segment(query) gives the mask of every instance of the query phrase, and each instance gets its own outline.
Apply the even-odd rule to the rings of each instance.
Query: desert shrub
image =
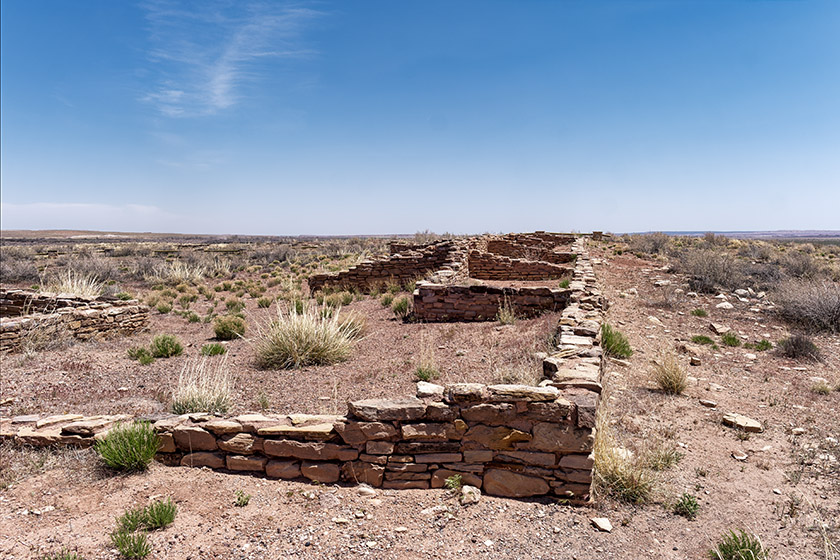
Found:
[[[783,356],[794,359],[805,359],[815,361],[821,361],[821,354],[817,346],[808,336],[801,334],[795,334],[779,342],[777,348],[779,353]]]
[[[351,311],[349,312],[340,312],[338,317],[339,321],[339,329],[348,336],[351,340],[357,340],[363,337],[367,326],[366,318],[361,314],[355,311]]]
[[[704,335],[696,335],[691,337],[691,341],[696,344],[705,345],[710,345],[714,346],[715,344],[714,340],[708,336]]]
[[[278,311],[278,317],[265,326],[258,326],[258,333],[255,339],[255,348],[256,360],[259,367],[271,369],[284,369],[297,368],[312,365],[327,365],[346,360],[349,356],[352,348],[352,340],[348,332],[342,329],[338,314],[328,317],[324,316],[322,309],[309,307],[298,313],[295,308],[287,312]]]
[[[685,390],[688,384],[687,375],[680,365],[678,360],[672,353],[666,353],[658,360],[653,363],[651,374],[653,379],[662,391],[668,394],[679,395]]]
[[[115,470],[130,471],[141,471],[146,469],[151,462],[160,446],[160,439],[149,422],[135,422],[131,424],[118,424],[111,429],[104,438],[95,442],[95,449],[107,466]]]
[[[149,350],[143,347],[131,347],[127,352],[128,358],[138,361],[142,365],[149,365],[154,361],[154,357],[150,354]]]
[[[653,476],[643,463],[626,450],[618,446],[609,421],[608,407],[603,402],[597,411],[596,424],[596,434],[593,454],[595,466],[593,476],[596,491],[603,494],[613,496],[620,500],[632,503],[644,503],[651,497],[655,481]]]
[[[175,336],[166,334],[154,336],[150,344],[150,353],[155,358],[167,358],[180,355],[183,351],[183,346]]]
[[[570,280],[568,278],[561,280],[559,283],[559,288],[564,289],[565,289],[569,288],[570,284]]]
[[[236,490],[235,494],[235,498],[234,505],[237,507],[244,507],[248,505],[252,496],[241,490]]]
[[[75,258],[68,263],[67,269],[80,276],[93,277],[103,280],[103,281],[118,278],[120,273],[113,260],[98,256],[87,256],[80,258]]]
[[[222,344],[216,343],[209,343],[202,346],[199,353],[203,356],[213,356],[225,354],[227,351],[226,347]]]
[[[143,522],[146,529],[153,530],[164,528],[173,523],[177,513],[177,506],[169,497],[165,500],[158,500],[149,505],[144,509]]]
[[[394,315],[401,319],[405,320],[411,314],[413,306],[411,298],[407,296],[401,296],[401,297],[394,299],[391,308]]]
[[[257,304],[259,308],[269,308],[272,302],[272,299],[268,297],[261,297],[257,300]]]
[[[696,498],[692,495],[684,492],[673,505],[673,510],[675,514],[685,517],[690,520],[695,519],[699,509],[699,505]]]
[[[774,295],[780,315],[787,320],[814,330],[821,331],[840,332],[840,284],[828,281],[816,282],[792,281],[783,284]]]
[[[730,347],[738,347],[741,345],[741,341],[739,337],[735,334],[731,332],[727,332],[721,335],[721,340],[724,345]]]
[[[818,277],[822,274],[822,269],[818,262],[810,255],[805,253],[793,250],[782,253],[777,262],[778,266],[782,268],[789,276],[802,279],[814,279]]]
[[[601,331],[601,345],[606,355],[611,357],[622,358],[627,358],[631,356],[633,352],[627,339],[620,331],[613,329],[608,323],[603,323]]]
[[[769,552],[762,544],[759,538],[755,535],[740,529],[736,532],[731,530],[722,536],[720,541],[715,548],[709,550],[709,558],[712,560],[770,560]]]
[[[500,303],[496,318],[501,325],[511,325],[516,323],[516,316],[512,305],[509,298],[505,297],[502,303]]]
[[[380,304],[384,307],[390,307],[394,299],[394,298],[393,294],[389,293],[384,293],[380,298]]]
[[[146,558],[151,552],[151,546],[148,541],[147,535],[142,532],[136,532],[116,531],[110,535],[112,544],[119,552],[122,557],[130,560]]]
[[[421,340],[421,349],[417,367],[416,366],[415,375],[416,379],[427,382],[439,377],[439,371],[436,362],[433,347],[430,340],[424,336]]]
[[[124,292],[119,292],[115,294],[116,298],[122,301],[129,301],[135,298],[134,297],[131,293],[126,292],[122,291]]]
[[[320,296],[320,302],[318,297],[316,297],[316,301],[319,305],[322,304],[328,307],[336,308],[342,306],[343,297],[342,292],[337,292],[326,295]],[[352,295],[351,300],[352,302]]]
[[[105,287],[103,283],[96,277],[77,273],[71,270],[66,270],[63,274],[57,275],[49,280],[47,291],[64,294],[69,294],[81,297],[89,297],[93,298],[102,295]]]
[[[245,308],[245,304],[242,300],[237,297],[232,297],[227,299],[225,303],[226,308],[229,313],[234,314],[240,313]]]
[[[178,383],[172,394],[172,409],[175,414],[181,414],[203,412],[224,414],[229,410],[232,404],[233,379],[228,371],[226,357],[217,363],[215,369],[209,367],[206,358],[195,361],[189,361],[185,363],[180,374]]]
[[[172,310],[172,305],[169,303],[165,302],[161,302],[156,305],[156,309],[159,313],[163,314],[167,314],[168,313]]]
[[[40,281],[40,275],[37,268],[28,257],[24,258],[18,258],[11,255],[7,251],[3,251],[2,256],[0,256],[0,283],[6,284],[11,283],[36,283]]]
[[[671,468],[680,462],[684,456],[684,453],[680,451],[674,443],[666,441],[658,441],[658,442],[647,444],[645,447],[643,456],[641,460],[645,467],[655,471],[663,471]]]
[[[629,243],[630,250],[637,253],[654,254],[664,253],[669,247],[672,239],[666,234],[659,232],[631,236]]]
[[[832,390],[831,386],[825,381],[818,381],[811,386],[811,389],[814,393],[825,396],[831,394]]]
[[[691,311],[691,315],[693,316],[700,317],[707,317],[709,313],[705,310],[700,308],[698,308]]]
[[[708,249],[695,249],[682,253],[677,265],[678,271],[689,276],[689,285],[691,289],[700,292],[713,293],[720,288],[728,290],[739,288],[743,277],[743,272],[735,258],[727,254]]]
[[[204,278],[207,272],[206,267],[199,265],[192,265],[182,261],[177,260],[169,263],[156,266],[151,273],[145,276],[146,282],[152,284],[160,283],[174,285],[183,283],[190,284],[199,284]]]
[[[772,349],[773,346],[771,342],[765,339],[763,339],[756,343],[750,343],[744,344],[744,348],[750,349],[758,351],[764,351]]]
[[[246,328],[245,319],[230,315],[217,317],[214,322],[214,332],[217,339],[224,340],[232,340],[244,336]]]
[[[458,491],[463,487],[463,482],[462,475],[458,474],[455,474],[446,478],[444,482],[444,486],[449,490],[454,491]]]
[[[83,558],[76,553],[66,549],[62,549],[62,550],[56,553],[50,553],[39,557],[39,560],[83,560]]]
[[[65,323],[51,319],[46,320],[22,326],[20,333],[20,347],[24,356],[30,357],[42,351],[55,350],[66,348],[74,344],[75,340],[73,333]]]

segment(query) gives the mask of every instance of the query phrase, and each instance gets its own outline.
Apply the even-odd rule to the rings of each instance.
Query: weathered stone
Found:
[[[297,478],[301,476],[300,462],[288,460],[269,460],[265,466],[266,475],[273,478],[292,479]]]
[[[544,479],[525,475],[511,471],[496,469],[490,469],[485,474],[483,478],[483,488],[485,493],[497,496],[517,498],[534,496],[547,494],[550,489],[549,485]]]
[[[265,454],[270,456],[291,457],[302,459],[317,460],[326,461],[331,460],[346,461],[358,459],[359,451],[355,449],[340,446],[335,444],[319,442],[301,442],[290,440],[266,440],[263,445]]]
[[[256,433],[258,428],[281,423],[281,421],[276,418],[268,417],[264,415],[255,413],[241,415],[234,418],[232,420],[241,424],[243,430],[254,433]]]
[[[568,455],[565,455],[560,459],[559,466],[564,469],[587,469],[591,470],[594,466],[594,458],[592,454],[572,454]]]
[[[443,424],[420,423],[420,424],[403,424],[401,430],[403,440],[438,441],[447,440],[447,426]]]
[[[552,488],[552,492],[559,497],[575,501],[581,501],[588,500],[591,492],[591,485],[587,484],[581,484],[569,483],[562,481],[552,481],[550,484]]]
[[[225,467],[225,460],[223,456],[219,454],[206,452],[196,452],[185,455],[181,460],[181,466],[198,467],[207,467],[213,469],[220,469]]]
[[[61,430],[62,434],[74,434],[86,437],[89,437],[109,426],[115,422],[108,418],[101,418],[95,420],[89,419],[73,422],[62,427]]]
[[[455,420],[457,417],[457,409],[454,408],[442,402],[430,402],[427,406],[426,412],[424,419],[441,422],[447,422]]]
[[[499,462],[506,462],[519,463],[547,467],[553,467],[556,463],[556,457],[553,453],[518,451],[507,451],[496,454],[494,461]]]
[[[594,527],[600,531],[605,532],[611,532],[613,527],[609,519],[605,518],[599,518],[591,518],[591,522]]]
[[[227,469],[234,471],[247,471],[262,472],[265,468],[267,460],[266,457],[229,455],[226,458]]]
[[[507,427],[493,427],[478,425],[470,429],[463,438],[463,442],[467,448],[475,449],[477,447],[482,447],[495,450],[512,450],[515,443],[522,442],[527,442],[531,439],[531,435],[515,429]]]
[[[431,488],[442,488],[446,486],[446,479],[447,479],[453,476],[460,476],[462,484],[470,485],[477,488],[480,488],[482,484],[482,478],[474,474],[467,473],[444,469],[438,469],[432,473],[431,484]]]
[[[492,461],[494,453],[490,450],[465,450],[463,453],[464,462],[469,463],[484,463]]]
[[[460,447],[459,442],[440,441],[442,442],[415,442],[397,443],[395,447],[395,453],[402,455],[409,455],[417,453],[454,453],[459,451]]]
[[[325,484],[337,482],[340,476],[340,469],[338,465],[333,463],[326,463],[303,461],[300,469],[303,476],[311,480]]]
[[[427,472],[401,471],[393,471],[386,469],[384,475],[385,481],[398,480],[430,480],[431,474]]]
[[[243,427],[239,422],[235,422],[230,420],[216,419],[217,420],[212,420],[202,423],[201,427],[206,430],[218,435],[235,433],[239,433],[243,431]]]
[[[763,432],[764,429],[761,423],[755,420],[737,413],[728,413],[724,415],[722,420],[725,425],[732,427],[739,428],[747,432]]]
[[[496,404],[482,404],[466,407],[461,410],[461,416],[466,420],[470,422],[478,422],[488,424],[505,424],[515,419],[517,415],[514,405],[509,403],[500,403]]]
[[[176,446],[180,449],[188,451],[211,451],[217,449],[216,437],[199,427],[186,425],[180,425],[173,429],[172,434],[175,440]]]
[[[429,480],[385,480],[381,486],[385,489],[396,489],[400,490],[409,489],[427,489],[431,486]]]
[[[381,465],[385,465],[388,461],[388,457],[379,455],[371,455],[362,453],[359,457],[359,460],[367,463],[371,463]]]
[[[494,402],[535,401],[553,401],[558,397],[559,393],[554,387],[540,387],[525,385],[491,385],[486,388],[490,394],[489,401]]]
[[[257,428],[257,434],[264,436],[283,436],[295,438],[318,440],[329,440],[334,434],[333,423],[322,423],[312,425],[294,426],[276,425]]]
[[[161,419],[154,422],[153,425],[154,430],[159,433],[164,432],[170,432],[179,425],[184,422],[184,419],[178,416],[173,416]]]
[[[471,383],[459,383],[447,386],[447,397],[449,402],[460,404],[478,402],[486,400],[487,395],[486,388],[483,384]]]
[[[338,422],[345,422],[347,421],[346,417],[339,415],[315,414],[291,414],[287,417],[293,426],[304,426],[320,424],[334,424]]]
[[[229,434],[221,437],[217,442],[218,447],[225,451],[242,455],[249,455],[263,450],[264,439],[257,437],[250,433],[239,433],[232,435]]]
[[[726,326],[721,324],[711,323],[709,327],[715,334],[722,335],[728,333],[731,329]]]
[[[422,381],[418,381],[416,395],[419,398],[443,398],[444,388],[443,386]]]
[[[81,415],[75,414],[66,414],[62,415],[55,415],[47,417],[37,421],[35,425],[35,429],[40,429],[57,424],[73,422],[85,418]]]
[[[376,399],[353,401],[348,403],[349,412],[356,417],[368,421],[380,421],[397,420],[401,421],[416,420],[422,417],[426,410],[426,405],[416,397],[396,400]]]
[[[459,501],[462,506],[466,506],[480,502],[481,492],[477,486],[466,484],[461,487],[461,493]]]
[[[176,451],[176,447],[175,442],[173,436],[169,433],[162,433],[158,434],[161,444],[158,450],[159,453],[173,453]]]
[[[547,423],[537,423],[533,429],[533,439],[526,443],[517,445],[517,448],[541,451],[569,453],[588,453],[592,451],[594,440],[593,430],[587,429],[577,429],[572,426]]]
[[[368,441],[365,449],[368,454],[375,455],[389,455],[393,453],[395,444],[393,442],[383,441]]]
[[[576,424],[578,428],[594,428],[596,422],[597,406],[599,399],[599,392],[584,390],[568,390],[564,392],[568,398],[575,406],[576,420]]]
[[[346,462],[341,467],[341,478],[344,480],[357,483],[364,483],[374,487],[381,487],[385,470],[384,466],[358,461],[354,462]]]
[[[458,453],[433,453],[429,454],[419,454],[414,456],[415,463],[421,463],[430,464],[434,463],[457,462],[462,461],[462,454]]]
[[[41,447],[57,445],[72,445],[84,447],[90,446],[94,440],[77,435],[65,435],[61,433],[61,429],[57,426],[49,427],[42,430],[36,430],[29,426],[22,426],[15,437],[15,442],[19,444]]]
[[[573,483],[590,484],[592,481],[592,469],[586,469],[584,470],[561,470],[555,471],[555,476],[560,480]]]

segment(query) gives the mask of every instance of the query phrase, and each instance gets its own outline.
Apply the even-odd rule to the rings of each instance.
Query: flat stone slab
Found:
[[[552,401],[556,399],[560,392],[554,387],[540,387],[524,385],[491,385],[486,388],[490,394],[490,400],[494,402],[529,401]]]
[[[321,424],[298,426],[292,426],[280,425],[263,427],[257,429],[257,434],[263,436],[283,436],[298,437],[306,439],[310,439],[325,440],[331,438],[335,433],[333,423],[321,423]]]
[[[518,498],[534,496],[547,494],[550,489],[549,485],[544,479],[525,475],[510,471],[497,469],[491,469],[485,475],[483,481],[483,488],[485,493],[497,496]]]
[[[728,413],[724,415],[722,420],[724,424],[728,426],[742,429],[747,432],[763,432],[764,429],[761,423],[755,420],[737,413]]]
[[[425,414],[426,405],[420,400],[415,397],[395,400],[383,399],[371,399],[348,402],[348,408],[350,413],[360,419],[369,421],[414,420],[421,418]]]

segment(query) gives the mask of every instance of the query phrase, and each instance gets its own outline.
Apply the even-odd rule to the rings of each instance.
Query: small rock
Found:
[[[690,358],[690,362],[689,362],[691,366],[700,366],[701,364],[701,360],[699,357],[695,356],[691,356]]]
[[[481,495],[481,491],[477,487],[469,485],[463,485],[461,489],[460,503],[464,506],[474,504],[479,502]]]
[[[761,423],[755,420],[737,413],[728,413],[724,415],[722,420],[725,425],[732,427],[740,428],[747,432],[763,432],[763,427]]]
[[[337,524],[349,524],[350,520],[345,518],[337,517],[333,517],[331,521]]]
[[[718,405],[715,401],[704,399],[700,399],[699,401],[702,406],[709,408],[714,408]]]
[[[657,317],[653,316],[648,316],[648,321],[652,324],[658,326],[664,326],[662,322]]]
[[[726,295],[721,293],[721,294],[716,295],[714,298],[716,299],[727,300],[727,296]]]
[[[612,525],[608,518],[595,518],[591,518],[592,525],[600,531],[605,532],[612,532]]]
[[[730,331],[731,329],[724,325],[715,323],[711,323],[710,328],[715,334],[722,335]]]
[[[777,495],[781,495],[782,493],[780,489],[774,488],[773,491],[773,493]]]
[[[662,287],[667,286],[671,284],[671,280],[658,280],[654,282],[654,286],[658,287]]]
[[[715,306],[716,308],[721,309],[733,309],[734,307],[732,304],[726,301],[723,301]]]
[[[356,492],[361,496],[367,497],[371,497],[376,495],[376,490],[367,484],[361,484],[356,488]]]
[[[758,356],[752,353],[747,353],[746,352],[745,357],[747,360],[756,360]]]
[[[403,526],[399,526],[401,527],[396,527],[394,530],[394,532],[399,533],[403,533],[408,531],[408,528]]]
[[[798,427],[800,428],[795,428],[791,430],[792,435],[797,436],[802,435],[806,433],[806,429],[804,428]]]
[[[746,453],[739,451],[733,451],[731,455],[733,458],[739,461],[745,461],[748,457]]]

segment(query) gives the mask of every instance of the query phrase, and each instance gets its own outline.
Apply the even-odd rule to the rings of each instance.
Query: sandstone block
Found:
[[[740,414],[734,413],[728,413],[724,415],[722,420],[724,424],[728,426],[742,429],[747,432],[763,432],[764,429],[761,423],[755,420]]]
[[[227,469],[234,471],[245,471],[264,472],[267,461],[266,457],[250,456],[244,456],[230,455],[226,457]]]
[[[434,421],[445,422],[454,421],[457,417],[457,410],[442,402],[432,402],[427,405],[426,413],[423,419]]]
[[[425,463],[430,464],[435,463],[460,462],[463,458],[461,453],[433,453],[429,454],[419,454],[414,456],[415,463]]]
[[[196,452],[185,455],[181,460],[181,466],[198,467],[208,467],[212,469],[219,469],[225,467],[225,460],[223,456],[219,454],[206,452]]]
[[[238,433],[232,435],[230,434],[222,436],[217,442],[218,447],[225,451],[242,455],[249,455],[263,450],[264,439],[257,437],[250,433]]]
[[[459,475],[463,484],[480,488],[482,484],[482,478],[474,474],[444,469],[438,469],[432,473],[431,484],[431,488],[443,488],[446,484],[446,479],[454,476]]]
[[[440,385],[430,383],[422,381],[417,382],[417,389],[416,396],[419,398],[442,398],[444,393],[444,387]]]
[[[273,478],[292,479],[300,477],[301,473],[300,462],[289,460],[269,460],[265,466],[266,475]]]
[[[176,451],[176,447],[174,439],[172,435],[168,433],[162,433],[157,435],[160,438],[161,444],[160,448],[158,450],[159,453],[173,453]]]
[[[541,387],[525,385],[491,385],[486,388],[490,394],[490,402],[538,401],[553,401],[559,396],[559,391],[553,387]]]
[[[426,489],[430,488],[430,480],[415,480],[411,481],[405,480],[385,480],[381,486],[385,489]]]
[[[585,470],[583,469],[591,470],[594,466],[594,458],[592,454],[572,454],[563,456],[560,460],[559,466],[564,469],[576,469]]]
[[[384,476],[386,481],[401,480],[430,480],[431,474],[427,472],[399,471],[391,471],[386,469]]]
[[[509,403],[499,403],[497,404],[480,404],[463,408],[461,411],[461,417],[470,422],[478,422],[486,424],[505,424],[515,419],[517,415],[514,405]]]
[[[243,431],[243,427],[240,423],[229,420],[216,419],[203,423],[201,427],[206,430],[218,435],[235,433],[239,433]]]
[[[179,425],[172,430],[172,434],[175,440],[176,446],[180,449],[188,451],[211,451],[217,449],[216,438],[208,432],[196,426],[183,425]]]
[[[521,416],[529,420],[558,423],[568,420],[573,407],[571,402],[559,396],[554,402],[533,402],[527,404],[527,410]]]
[[[348,409],[351,414],[360,419],[370,421],[381,421],[396,420],[403,421],[416,420],[422,417],[426,411],[426,405],[420,400],[416,398],[407,398],[398,400],[372,399],[348,402]]]
[[[333,463],[320,463],[305,461],[301,465],[300,469],[303,476],[311,480],[325,484],[337,482],[340,477],[340,469],[338,465]]]
[[[589,429],[578,429],[573,426],[547,423],[537,423],[533,429],[533,439],[526,443],[518,445],[517,448],[531,450],[567,453],[588,453],[592,451],[594,440],[594,431]]]
[[[333,423],[322,423],[305,426],[294,426],[278,425],[261,427],[257,428],[257,434],[264,436],[281,436],[304,439],[315,440],[329,440],[334,434]]]
[[[284,457],[292,457],[302,459],[327,461],[329,460],[348,461],[357,459],[359,454],[358,450],[329,443],[315,442],[301,442],[290,440],[266,440],[263,445],[265,455]]]
[[[375,487],[381,487],[385,470],[384,466],[358,461],[354,462],[346,462],[341,467],[341,478],[344,480],[357,483],[365,483]]]
[[[463,458],[466,463],[484,463],[492,461],[494,453],[490,450],[465,450],[463,453]]]
[[[463,442],[467,448],[474,449],[478,447],[482,447],[495,450],[510,450],[514,449],[514,444],[521,442],[527,442],[531,440],[531,435],[522,431],[507,427],[493,427],[478,425],[471,428],[464,436]]]
[[[365,449],[367,454],[376,455],[390,455],[394,450],[395,445],[393,442],[383,441],[368,441]]]
[[[401,430],[402,440],[408,440],[433,441],[440,441],[447,440],[447,426],[444,424],[421,423],[421,424],[403,424]]]
[[[395,453],[402,455],[409,455],[419,453],[454,453],[459,452],[460,446],[458,442],[440,441],[442,442],[411,442],[397,443],[395,447]]]
[[[487,399],[487,395],[486,388],[483,384],[471,383],[450,384],[447,389],[447,396],[449,402],[461,404],[479,402]]]
[[[505,462],[518,463],[546,467],[553,467],[556,463],[556,456],[552,453],[521,451],[506,451],[495,454],[495,462]]]
[[[506,497],[520,498],[547,494],[550,489],[549,484],[542,478],[525,475],[511,471],[496,469],[490,469],[485,474],[483,478],[484,486],[484,492],[491,495]]]
[[[35,425],[36,429],[41,429],[52,425],[68,423],[83,419],[83,415],[73,414],[66,414],[62,415],[55,415],[47,417],[37,421]]]

